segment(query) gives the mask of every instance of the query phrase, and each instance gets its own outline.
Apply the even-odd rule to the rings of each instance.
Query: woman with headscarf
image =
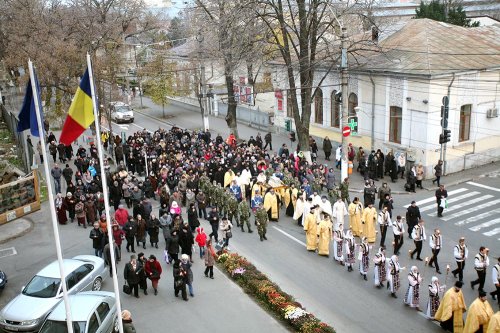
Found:
[[[121,316],[122,314],[122,319],[123,329],[124,333],[136,333],[136,331],[131,318],[131,314],[130,311],[126,310],[123,310]]]
[[[57,193],[55,200],[54,198],[55,203],[55,207],[56,209],[58,222],[63,225],[67,223],[66,206],[65,201],[61,194],[62,193]]]
[[[378,251],[375,255],[373,259],[374,265],[374,283],[377,288],[380,288],[384,286],[384,282],[387,280],[386,265],[385,247],[380,247]]]
[[[429,301],[428,299],[425,315],[430,319],[434,319],[434,316],[438,309],[440,304],[440,298],[439,293],[443,292],[446,287],[445,285],[441,286],[439,282],[439,280],[436,276],[432,276],[431,282],[428,286],[429,294]]]
[[[367,281],[367,275],[369,268],[369,256],[370,246],[369,246],[367,237],[363,237],[362,242],[359,246],[359,251],[358,258],[360,261],[359,267],[360,273],[360,275],[362,275],[364,280]]]
[[[422,281],[422,278],[418,270],[417,266],[412,266],[408,276],[409,285],[404,298],[404,303],[409,306],[416,309],[417,311],[421,311],[419,307],[420,295],[420,285]]]
[[[389,267],[387,276],[388,282],[388,289],[390,289],[391,295],[393,298],[397,298],[396,292],[399,290],[400,284],[400,273],[401,267],[399,263],[399,260],[397,255],[393,255],[389,261]]]
[[[353,266],[355,262],[355,240],[351,230],[350,229],[346,231],[344,239],[346,256],[345,265],[347,266],[348,272],[352,272],[353,270]]]
[[[181,209],[176,201],[173,201],[170,208],[170,213],[173,215],[180,215],[181,213]]]
[[[152,283],[152,286],[154,290],[154,295],[158,294],[157,288],[158,290],[158,283],[162,272],[162,268],[160,263],[159,263],[154,255],[150,255],[144,266],[145,274],[146,272],[146,277],[150,279]]]

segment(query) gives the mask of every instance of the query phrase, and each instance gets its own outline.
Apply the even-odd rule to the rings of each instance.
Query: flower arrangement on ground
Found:
[[[297,332],[308,333],[335,333],[334,329],[326,323],[322,322],[312,314],[308,312],[297,302],[291,296],[284,292],[274,283],[270,280],[245,258],[235,253],[224,252],[218,256],[217,261],[234,281],[244,289],[244,291],[254,298],[262,305],[273,312]]]

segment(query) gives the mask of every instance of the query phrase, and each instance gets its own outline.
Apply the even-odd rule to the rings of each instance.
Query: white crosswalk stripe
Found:
[[[448,221],[452,219],[455,219],[460,217],[477,211],[485,208],[489,208],[493,205],[500,203],[500,198],[499,200],[495,200],[486,202],[482,204],[475,206],[471,208],[465,209],[453,214],[442,217],[441,220]],[[456,207],[454,208],[459,209],[468,205],[464,205],[461,207]],[[479,201],[482,201],[482,199],[473,203],[473,204]],[[436,213],[434,213],[434,216],[436,216]],[[446,215],[446,211],[445,209],[445,213]]]
[[[484,195],[484,196],[463,202],[458,205],[456,205],[446,209],[444,210],[448,213],[452,211],[458,210],[462,210],[460,212],[453,215],[451,216],[455,216],[454,218],[464,215],[465,215],[463,208],[464,207],[472,205],[477,203],[482,202],[485,200],[493,198],[493,195]],[[431,214],[427,214],[430,216],[437,216],[437,212],[435,212]],[[446,221],[450,219],[450,217],[441,218]],[[478,209],[476,209],[471,211],[471,212],[476,210]],[[496,200],[499,201],[500,203],[500,200]],[[480,206],[475,206],[478,207]]]
[[[478,195],[480,192],[473,191],[457,197],[453,197],[448,200],[447,200],[449,204],[471,197]],[[433,209],[437,209],[437,203],[434,203],[434,204],[422,207],[421,209],[420,207],[420,212],[428,211],[429,210]]]
[[[476,222],[480,220],[496,214],[500,213],[500,209],[497,209],[483,213],[480,214],[455,223],[456,226],[466,225],[472,223]]]
[[[500,219],[496,219],[489,221],[485,222],[473,227],[469,228],[469,230],[474,231],[478,231],[481,229],[489,227],[494,225],[500,223]]]
[[[446,221],[452,221],[456,227],[465,227],[472,232],[479,232],[488,237],[497,236],[500,234],[500,209],[498,206],[500,199],[495,199],[495,195],[480,193],[478,187],[490,191],[500,192],[500,189],[474,182],[466,182],[474,189],[464,188],[460,188],[448,192],[448,197],[447,202],[450,207],[445,209],[443,215],[439,220]],[[436,197],[432,197],[426,198],[417,202],[417,206],[420,206],[420,212],[428,216],[437,217],[437,210]],[[477,214],[475,213],[483,210],[483,212]],[[408,205],[403,206],[408,208]]]
[[[434,197],[430,197],[416,202],[416,205],[419,206],[425,204],[429,202],[435,202],[436,200],[436,198]],[[461,188],[448,192],[448,196],[450,196],[469,190],[466,188]],[[410,204],[408,204],[403,207],[407,207],[406,208],[410,206]]]

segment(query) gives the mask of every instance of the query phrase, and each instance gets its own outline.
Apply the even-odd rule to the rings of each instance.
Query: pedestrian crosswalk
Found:
[[[477,183],[471,182],[466,182],[473,188],[462,187],[448,192],[448,208],[445,209],[444,215],[440,220],[453,222],[455,226],[468,228],[471,232],[478,232],[488,237],[496,237],[500,236],[500,218],[498,218],[500,211],[498,207],[500,200],[497,196],[480,192],[481,189],[500,192],[500,189]],[[433,217],[437,217],[437,205],[435,196],[432,196],[416,202],[420,210],[421,214]]]

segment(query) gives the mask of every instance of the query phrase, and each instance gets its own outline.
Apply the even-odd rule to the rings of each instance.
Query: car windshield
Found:
[[[22,293],[25,295],[34,297],[45,298],[51,298],[56,296],[58,292],[60,284],[60,278],[54,278],[46,277],[35,275],[25,288],[23,289]]]
[[[66,321],[61,321],[47,320],[39,332],[42,333],[66,333],[68,332],[67,325]],[[73,322],[73,329],[74,333],[81,333],[85,332],[85,322]]]
[[[121,113],[129,112],[130,111],[130,107],[128,106],[116,106],[115,109],[116,107],[116,112]]]

